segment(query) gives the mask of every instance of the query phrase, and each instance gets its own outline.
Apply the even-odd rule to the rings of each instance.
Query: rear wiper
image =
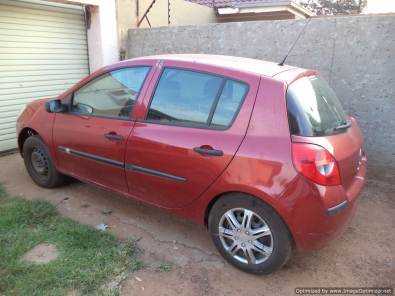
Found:
[[[351,121],[346,121],[346,123],[338,126],[334,128],[335,131],[349,128],[351,125]]]

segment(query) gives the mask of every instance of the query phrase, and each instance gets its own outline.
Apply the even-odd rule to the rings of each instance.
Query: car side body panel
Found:
[[[226,79],[234,79],[247,84],[249,88],[238,113],[232,125],[226,129],[198,128],[191,126],[182,126],[145,121],[145,113],[138,118],[128,142],[126,153],[126,173],[130,192],[135,198],[144,200],[166,208],[179,208],[184,207],[200,196],[224,171],[233,158],[245,135],[259,85],[259,76],[213,66],[205,66],[183,61],[165,61],[160,66],[143,102],[145,112],[154,93],[157,84],[153,82],[158,80],[163,68],[173,68],[217,75]],[[203,146],[209,146],[223,152],[222,156],[201,155],[193,150]],[[151,173],[143,172],[142,169],[149,169]],[[167,177],[159,176],[160,173],[167,174]]]
[[[341,233],[345,226],[354,214],[358,196],[365,182],[366,168],[366,158],[362,159],[358,174],[353,178],[352,185],[346,189],[342,186],[321,186],[308,181],[295,170],[292,160],[292,144],[289,130],[284,97],[287,83],[283,81],[276,81],[262,77],[261,82],[253,112],[246,136],[232,162],[221,176],[202,196],[187,208],[176,211],[178,214],[193,220],[198,223],[207,223],[207,210],[214,199],[230,192],[240,192],[249,194],[258,198],[271,206],[280,216],[288,227],[296,245],[299,250],[307,251],[321,248],[329,241]],[[332,216],[328,216],[328,209],[340,199],[348,201],[347,208]],[[300,73],[294,72],[300,77],[311,74],[311,72]],[[293,77],[289,77],[289,81],[293,81]]]
[[[298,176],[292,165],[291,146],[287,119],[284,108],[285,83],[262,77],[256,101],[246,136],[231,163],[217,181],[188,209],[184,209],[184,216],[192,216],[197,223],[204,223],[205,211],[213,198],[229,192],[242,192],[250,194],[263,200],[274,208],[283,216],[287,211],[287,207],[280,199]]]

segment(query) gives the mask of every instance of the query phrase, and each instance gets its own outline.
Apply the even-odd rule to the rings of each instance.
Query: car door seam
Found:
[[[234,159],[239,150],[247,135],[248,131],[250,125],[253,112],[254,111],[257,98],[260,88],[261,82],[261,78],[259,78],[258,83],[255,94],[252,107],[251,110],[244,134],[232,157],[225,167],[211,183],[207,185],[207,187],[200,193],[196,199],[194,199],[189,203],[188,204],[181,207],[173,208],[174,209],[180,209],[185,208],[189,206],[197,200],[201,198],[210,188],[222,175],[227,169]]]

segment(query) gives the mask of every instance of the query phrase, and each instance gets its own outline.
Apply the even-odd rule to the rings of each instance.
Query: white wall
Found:
[[[363,13],[369,14],[370,13],[388,13],[395,12],[395,0],[368,0],[367,2],[367,6],[364,8]]]
[[[107,65],[118,61],[119,59],[118,39],[117,26],[117,20],[116,7],[115,0],[101,0],[99,7],[100,28],[101,48],[101,59],[102,65]],[[94,54],[95,50],[93,47],[92,51]],[[90,33],[88,30],[88,37]]]
[[[100,68],[103,64],[102,49],[101,28],[100,24],[99,7],[97,6],[93,6],[89,9],[91,16],[91,22],[90,26],[87,31],[88,48],[89,60],[89,66],[91,73],[96,69]]]

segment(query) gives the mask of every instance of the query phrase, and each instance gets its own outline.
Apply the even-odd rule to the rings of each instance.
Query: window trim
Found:
[[[340,130],[336,132],[334,131],[333,133],[325,135],[308,135],[294,134],[292,133],[289,121],[289,116],[288,103],[289,105],[287,98],[289,88],[291,87],[293,83],[298,81],[304,78],[307,78],[310,82],[311,84],[311,79],[314,78],[319,78],[324,80],[332,90],[333,91],[334,91],[329,84],[330,83],[326,80],[320,75],[316,73],[309,74],[304,76],[300,77],[288,84],[286,88],[285,95],[286,109],[287,119],[289,130],[290,135],[294,137],[312,138],[325,137],[335,136],[346,132],[347,128],[343,130]],[[349,119],[349,116],[347,112],[343,109],[345,113],[346,120],[348,123]],[[343,108],[342,101],[338,98],[339,102],[341,103],[341,107]],[[337,98],[337,94],[335,93],[335,94]]]
[[[128,117],[110,116],[103,115],[87,114],[75,112],[72,111],[72,109],[74,98],[75,93],[90,83],[91,83],[101,78],[105,75],[107,75],[112,72],[116,72],[117,71],[126,69],[143,68],[148,68],[147,74],[146,75],[142,83],[135,101],[137,102],[140,99],[141,91],[146,83],[148,77],[153,68],[152,65],[137,65],[135,66],[126,66],[115,69],[110,70],[99,75],[93,78],[86,82],[77,89],[72,92],[71,95],[68,106],[69,111],[66,113],[77,116],[82,116],[99,118],[110,119],[125,121],[134,121],[132,117],[131,116],[133,112],[133,108],[131,111]]]
[[[192,128],[204,129],[225,131],[231,128],[239,113],[241,109],[250,90],[250,84],[242,80],[233,78],[232,77],[206,71],[186,67],[172,66],[166,66],[162,68],[157,80],[156,79],[155,85],[148,104],[144,120],[137,120],[137,122],[156,124],[162,125],[183,127]],[[150,108],[161,78],[162,78],[163,72],[167,69],[182,70],[215,76],[223,79],[222,80],[220,87],[211,107],[208,119],[207,119],[206,123],[170,122],[161,122],[157,120],[152,120],[148,119],[148,116]],[[247,87],[245,92],[240,102],[238,107],[235,111],[233,117],[228,126],[216,127],[211,125],[212,120],[224,87],[227,81],[231,81],[238,82],[243,84]],[[210,118],[210,123],[207,122]]]
[[[240,80],[225,78],[225,82],[223,86],[225,87],[226,82],[228,81],[232,81],[244,84],[246,86],[246,90],[242,98],[241,99],[239,104],[233,116],[231,121],[229,122],[228,126],[224,127],[221,128],[221,127],[216,128],[212,126],[211,127],[213,116],[214,118],[215,111],[217,107],[219,100],[222,94],[222,90],[221,92],[215,107],[212,118],[210,123],[211,129],[227,130],[228,129],[232,126],[238,115],[250,90],[250,88],[249,84]]]

